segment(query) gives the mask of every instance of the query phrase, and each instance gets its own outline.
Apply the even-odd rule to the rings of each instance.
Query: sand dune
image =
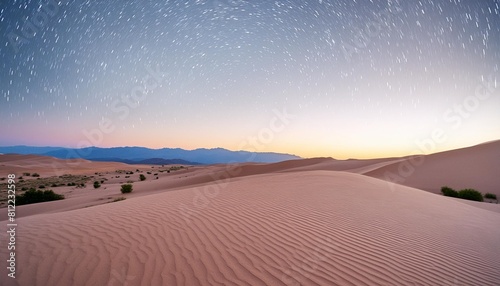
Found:
[[[500,285],[500,250],[497,246],[500,236],[500,229],[493,227],[500,224],[500,214],[476,208],[452,199],[401,186],[394,191],[388,190],[386,182],[357,174],[327,171],[306,172],[253,176],[234,180],[224,185],[213,185],[139,197],[126,201],[60,213],[26,217],[18,220],[18,285],[248,285]],[[1,230],[1,240],[6,239],[6,232]],[[3,247],[0,251],[3,258],[6,253]],[[5,271],[5,260],[0,267]]]
[[[484,193],[490,192],[500,197],[500,141],[494,141],[471,147],[423,156],[421,159],[406,159],[400,162],[396,162],[364,173],[366,175],[378,178],[385,179],[388,177],[393,178],[397,183],[437,193],[443,185],[458,189],[473,188]],[[422,163],[416,162],[422,159]]]

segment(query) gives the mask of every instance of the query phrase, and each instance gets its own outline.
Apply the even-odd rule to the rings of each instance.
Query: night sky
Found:
[[[267,0],[101,1],[26,1],[3,1],[0,5],[1,42],[0,49],[0,146],[17,145],[82,147],[91,145],[110,146],[178,147],[187,149],[223,147],[231,150],[270,151],[296,154],[303,157],[328,156],[339,158],[362,158],[435,152],[500,139],[500,92],[496,82],[500,79],[500,0],[386,1],[370,0],[274,1]]]

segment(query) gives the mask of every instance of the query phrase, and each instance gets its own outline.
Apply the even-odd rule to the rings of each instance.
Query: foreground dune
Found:
[[[137,197],[120,202],[53,214],[41,214],[18,219],[18,269],[16,281],[5,279],[6,263],[3,258],[0,264],[3,285],[277,285],[500,285],[500,228],[500,214],[472,206],[457,200],[402,186],[388,187],[386,182],[358,174],[332,171],[303,171],[276,174],[248,176],[187,189]],[[1,224],[0,240],[5,241],[7,232]],[[0,250],[1,257],[6,257],[6,250],[3,246]]]

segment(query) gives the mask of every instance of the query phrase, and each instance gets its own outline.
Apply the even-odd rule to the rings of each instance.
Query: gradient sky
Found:
[[[19,145],[82,147],[90,145],[113,146],[178,147],[188,149],[221,147],[233,150],[268,151],[290,153],[305,157],[365,158],[435,152],[500,139],[500,92],[498,88],[500,56],[500,0],[409,1],[347,0],[297,1],[239,0],[129,1],[26,1],[3,1],[0,5],[1,44],[0,49],[0,146]]]

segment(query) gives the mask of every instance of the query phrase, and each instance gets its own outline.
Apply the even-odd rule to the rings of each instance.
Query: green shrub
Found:
[[[464,189],[458,192],[458,198],[469,200],[482,202],[483,200],[483,195],[479,192],[473,189]]]
[[[441,193],[445,196],[454,197],[458,197],[458,192],[451,188],[446,186],[445,186],[441,188]]]
[[[497,200],[497,196],[494,194],[490,193],[486,193],[484,196],[484,198]]]
[[[146,177],[142,174],[140,174],[139,179],[140,177],[140,181],[142,181],[146,180]]]
[[[121,191],[123,194],[127,193],[131,193],[133,190],[133,185],[131,184],[124,184],[122,185],[121,186]]]
[[[100,187],[101,185],[99,181],[95,181],[93,184],[94,188],[96,188],[96,189]]]
[[[21,205],[37,203],[51,201],[64,199],[64,195],[57,194],[55,193],[51,190],[46,190],[44,191],[40,190],[36,190],[33,188],[32,188],[21,195],[17,195],[16,198],[16,205]]]

